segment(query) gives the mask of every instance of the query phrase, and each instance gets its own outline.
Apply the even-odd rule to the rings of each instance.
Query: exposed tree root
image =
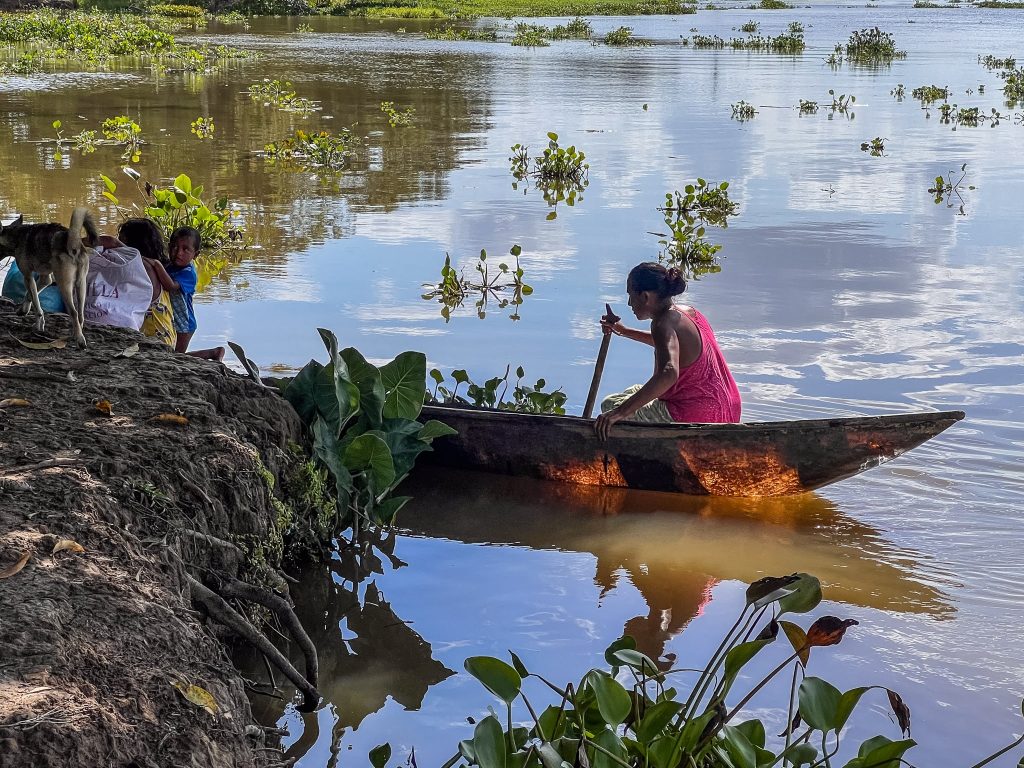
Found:
[[[185,575],[190,588],[192,602],[210,617],[228,628],[238,636],[251,644],[262,653],[304,694],[306,707],[313,707],[319,701],[320,695],[314,684],[303,677],[277,648],[245,618],[231,607],[220,595],[202,584],[190,575]]]

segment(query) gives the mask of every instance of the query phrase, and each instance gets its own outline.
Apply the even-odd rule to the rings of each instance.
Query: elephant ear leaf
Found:
[[[383,411],[383,418],[393,418],[416,419],[419,415],[423,404],[426,388],[426,356],[421,352],[404,352],[380,369],[385,392]]]
[[[354,348],[350,347],[341,351],[340,355],[347,367],[349,379],[359,391],[359,407],[373,428],[380,428],[385,398],[385,391],[380,370],[366,360],[360,352]]]

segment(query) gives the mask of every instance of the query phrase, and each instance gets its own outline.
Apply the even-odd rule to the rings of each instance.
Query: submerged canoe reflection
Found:
[[[641,592],[649,611],[628,621],[624,629],[651,658],[660,658],[669,639],[679,633],[710,599],[711,589],[718,581],[734,580],[749,583],[765,575],[804,571],[821,578],[825,599],[897,612],[924,613],[945,618],[955,611],[937,585],[925,580],[915,556],[888,543],[880,532],[841,513],[832,502],[813,494],[771,499],[742,499],[682,496],[594,486],[567,485],[452,470],[439,475],[414,475],[403,490],[414,497],[399,518],[408,534],[450,539],[473,544],[498,544],[591,553],[596,559],[594,579],[602,597],[625,580]]]

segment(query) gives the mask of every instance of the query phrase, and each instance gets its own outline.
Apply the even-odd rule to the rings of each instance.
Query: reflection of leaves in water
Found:
[[[513,310],[509,317],[513,321],[520,319],[518,309],[526,296],[533,294],[533,288],[524,281],[524,270],[518,261],[523,249],[517,244],[510,249],[510,254],[515,260],[514,268],[503,262],[499,263],[496,270],[492,272],[487,262],[487,252],[482,249],[474,269],[477,274],[476,278],[467,278],[464,271],[458,272],[451,264],[451,256],[447,254],[440,274],[442,279],[437,283],[424,283],[423,287],[428,290],[421,295],[424,300],[436,300],[442,305],[441,316],[449,323],[453,311],[464,306],[467,300],[473,301],[478,318],[485,319],[489,304],[493,301],[499,310],[512,306]]]
[[[367,716],[382,709],[390,698],[409,710],[419,709],[429,688],[455,673],[433,658],[431,646],[408,623],[399,617],[372,576],[407,565],[395,554],[396,535],[378,532],[358,545],[343,546],[334,555],[328,568],[313,567],[293,589],[304,596],[295,609],[318,650],[322,696],[335,717],[331,734],[322,734],[319,713],[304,714],[301,735],[287,750],[286,758],[302,759],[316,745],[329,738],[332,752],[338,748],[346,730],[357,727]],[[279,700],[260,698],[253,705],[265,708],[256,714],[264,723],[279,720],[283,706]],[[254,671],[263,666],[253,662]]]

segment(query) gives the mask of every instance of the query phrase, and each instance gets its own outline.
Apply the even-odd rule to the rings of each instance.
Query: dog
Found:
[[[72,324],[73,338],[78,347],[85,348],[87,344],[83,331],[86,285],[90,256],[99,240],[98,230],[94,219],[85,207],[76,207],[68,228],[56,223],[24,224],[23,215],[7,226],[0,225],[0,258],[13,256],[24,278],[26,289],[26,298],[20,309],[20,314],[28,314],[33,307],[38,315],[36,329],[40,332],[45,331],[45,318],[37,292],[56,281]],[[37,285],[34,274],[38,274],[43,280]],[[84,228],[87,237],[81,237]]]

